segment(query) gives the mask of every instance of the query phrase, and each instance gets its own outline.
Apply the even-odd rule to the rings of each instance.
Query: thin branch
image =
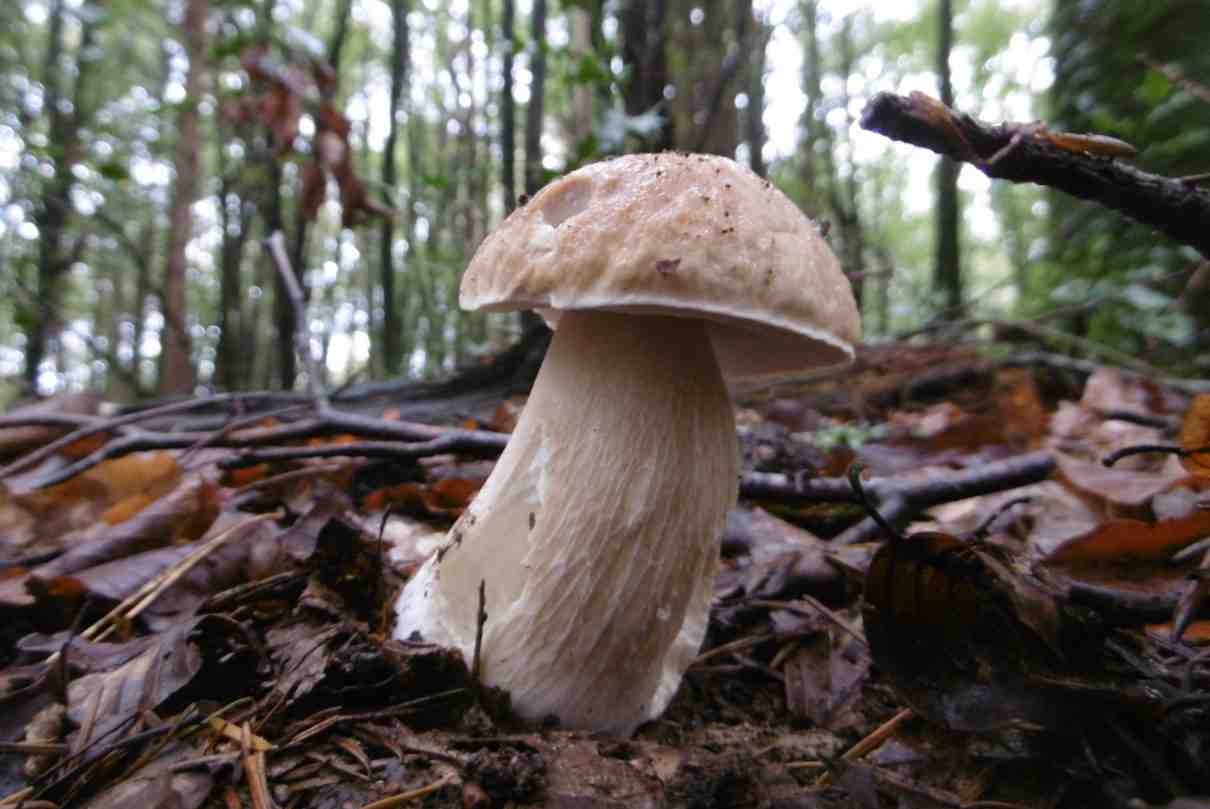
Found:
[[[883,92],[873,97],[864,109],[860,124],[865,129],[969,163],[990,177],[1053,187],[1081,199],[1093,201],[1158,230],[1210,257],[1210,190],[1193,187],[1176,179],[1147,173],[1116,159],[1133,151],[1127,144],[1103,136],[1050,132],[1042,124],[1016,123],[988,124],[955,112],[930,96],[916,92],[907,97]]]
[[[278,229],[266,240],[265,245],[281,278],[295,314],[295,327],[294,342],[296,351],[307,370],[309,391],[317,402],[320,410],[326,410],[330,405],[328,394],[323,390],[319,364],[310,346],[309,325],[303,291],[298,279],[290,263],[283,234]]]

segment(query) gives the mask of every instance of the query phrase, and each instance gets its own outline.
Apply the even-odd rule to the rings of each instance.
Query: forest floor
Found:
[[[1210,794],[1210,625],[1204,617],[1210,555],[1210,457],[1210,396],[1165,387],[1136,375],[1043,355],[994,362],[962,348],[897,345],[863,351],[854,369],[807,385],[742,394],[736,413],[745,464],[740,503],[728,519],[708,639],[669,710],[629,740],[513,722],[497,695],[477,689],[460,654],[435,646],[389,640],[393,597],[482,485],[524,399],[503,389],[425,402],[431,425],[409,422],[420,406],[386,391],[344,417],[303,402],[220,398],[104,418],[78,399],[11,413],[0,424],[0,690],[0,806],[49,807],[549,807],[1034,807],[1210,805],[1176,801]],[[855,463],[865,468],[865,504],[846,475]],[[1111,453],[1150,447],[1105,465]]]

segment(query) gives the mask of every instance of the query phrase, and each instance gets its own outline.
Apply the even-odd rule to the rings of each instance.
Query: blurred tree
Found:
[[[501,154],[500,173],[501,197],[505,214],[511,213],[516,203],[515,184],[515,102],[513,96],[513,75],[515,24],[514,0],[503,0],[501,19],[501,32],[499,40],[502,68],[502,83],[499,102],[500,116],[500,142]]]
[[[1210,73],[1210,18],[1202,4],[1171,0],[1144,4],[1123,0],[1085,0],[1079,3],[1055,3],[1048,27],[1053,37],[1055,81],[1052,88],[1050,121],[1055,127],[1077,132],[1092,131],[1123,138],[1140,149],[1136,162],[1147,170],[1177,176],[1206,172],[1205,156],[1210,145],[1210,103],[1204,80]],[[1069,326],[1080,334],[1154,356],[1188,357],[1186,368],[1210,371],[1210,308],[1182,309],[1181,296],[1196,283],[1201,259],[1188,249],[1172,245],[1148,230],[1102,208],[1055,197],[1052,204],[1051,275],[1044,281],[1070,310]],[[1182,84],[1180,76],[1204,83]],[[1200,300],[1192,292],[1183,300]]]
[[[653,112],[660,114],[660,126],[646,140],[645,147],[655,152],[673,148],[673,121],[665,106],[665,89],[670,86],[667,50],[668,32],[669,0],[623,0],[619,9],[623,61],[625,79],[622,91],[625,115],[635,118]]]
[[[194,231],[192,207],[197,197],[201,180],[201,145],[199,105],[202,100],[208,0],[186,0],[181,30],[187,64],[183,88],[184,95],[177,117],[177,137],[174,152],[175,182],[169,217],[168,241],[163,287],[163,312],[165,323],[159,389],[163,394],[187,394],[192,392],[195,382],[190,346],[188,305],[186,300],[187,246]]]
[[[410,11],[409,0],[391,0],[392,36],[387,138],[384,144],[381,179],[385,203],[389,206],[396,205],[398,176],[396,158],[397,142],[400,129],[401,102],[408,85],[407,71],[410,52],[407,16]],[[395,216],[387,216],[382,218],[379,237],[379,276],[383,306],[382,326],[379,338],[383,369],[389,374],[399,373],[402,362],[402,323],[395,283],[397,270],[394,255]]]
[[[80,258],[86,246],[85,233],[73,235],[69,232],[73,210],[71,194],[74,183],[74,165],[81,157],[81,131],[88,121],[87,84],[91,71],[72,64],[90,59],[101,11],[91,4],[82,6],[82,12],[75,15],[80,27],[79,44],[74,53],[68,52],[64,40],[64,28],[68,11],[63,0],[52,0],[47,27],[47,43],[42,65],[43,96],[41,106],[46,142],[41,197],[33,216],[38,235],[35,284],[24,303],[22,320],[26,326],[25,381],[29,392],[37,392],[39,370],[47,352],[48,344],[61,320],[61,282],[71,265]],[[66,86],[68,77],[74,77],[74,82]]]
[[[957,318],[963,315],[963,281],[959,243],[960,219],[958,180],[962,164],[947,157],[940,157],[936,167],[936,249],[933,282],[945,318]],[[948,106],[954,106],[954,93],[951,74],[950,61],[953,44],[953,6],[951,0],[939,0],[937,8],[938,39],[936,69],[940,100]]]

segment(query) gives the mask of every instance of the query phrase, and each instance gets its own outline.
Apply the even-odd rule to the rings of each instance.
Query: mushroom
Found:
[[[765,380],[851,360],[860,322],[849,284],[815,226],[775,187],[729,159],[715,156],[665,153],[627,156],[582,167],[547,186],[503,222],[479,247],[461,280],[460,305],[469,310],[538,309],[556,332],[515,431],[485,485],[451,531],[445,545],[421,567],[399,596],[395,635],[456,647],[469,659],[476,642],[479,582],[485,582],[486,613],[480,655],[482,681],[510,692],[513,709],[524,718],[624,735],[663,712],[705,636],[723,523],[737,496],[738,456],[734,414],[725,379]]]

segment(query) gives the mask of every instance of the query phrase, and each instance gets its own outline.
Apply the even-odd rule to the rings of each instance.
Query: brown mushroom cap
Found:
[[[849,283],[816,226],[779,189],[728,158],[710,155],[663,153],[631,155],[585,166],[549,184],[497,228],[480,246],[462,278],[460,306],[491,311],[537,308],[554,328],[562,311],[592,309],[697,317],[711,321],[709,331],[723,374],[733,379],[770,378],[850,360],[860,331],[859,317]]]

